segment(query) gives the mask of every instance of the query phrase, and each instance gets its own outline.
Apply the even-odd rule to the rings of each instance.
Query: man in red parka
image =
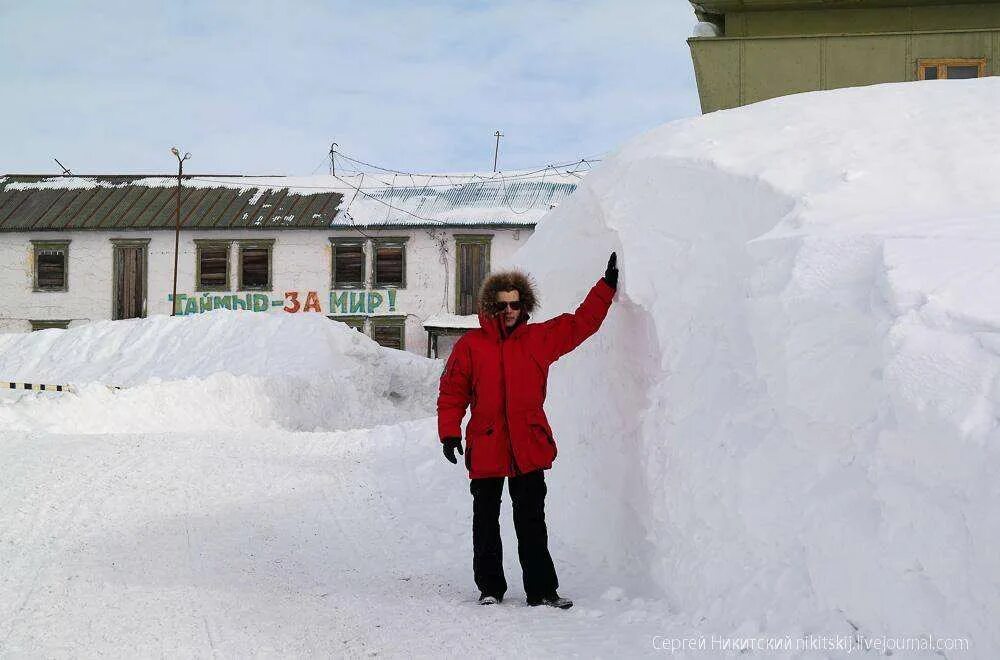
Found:
[[[577,310],[541,323],[527,323],[538,301],[528,276],[516,271],[494,273],[483,284],[479,298],[480,329],[468,332],[455,344],[442,375],[437,405],[439,434],[446,459],[456,464],[455,450],[462,454],[461,423],[470,404],[472,416],[466,428],[465,463],[469,473],[473,505],[474,576],[482,604],[500,603],[507,588],[503,570],[499,517],[503,480],[507,476],[527,604],[569,608],[573,602],[557,595],[558,581],[548,548],[544,511],[545,486],[543,470],[550,468],[558,450],[543,410],[549,366],[597,331],[608,312],[617,284],[616,253],[611,254],[604,277],[593,287]]]

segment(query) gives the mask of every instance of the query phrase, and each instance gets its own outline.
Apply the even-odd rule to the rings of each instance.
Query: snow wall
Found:
[[[382,347],[360,333],[321,315],[274,315],[222,310],[189,317],[155,316],[124,321],[100,321],[67,329],[0,335],[0,380],[74,385],[80,396],[20,392],[0,407],[0,425],[7,430],[43,430],[59,433],[195,432],[219,430],[272,428],[299,431],[324,431],[371,427],[434,414],[440,362]]]
[[[569,200],[547,216],[514,261],[534,275],[541,289],[541,319],[573,308],[602,272],[610,250],[620,254],[621,280],[616,302],[601,332],[552,368],[547,407],[561,450],[550,476],[550,531],[586,553],[589,560],[632,578],[633,589],[661,590],[692,629],[759,634],[935,635],[970,638],[979,658],[1000,650],[1000,518],[994,510],[1000,499],[1000,266],[1000,187],[996,176],[1000,156],[1000,78],[889,85],[797,95],[665,125],[631,142],[593,171]]]

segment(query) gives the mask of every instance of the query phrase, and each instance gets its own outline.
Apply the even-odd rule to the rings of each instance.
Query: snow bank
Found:
[[[995,166],[1000,147],[1000,78],[876,86],[800,95],[669,124],[633,141],[595,170],[569,200],[547,216],[515,260],[536,275],[549,316],[573,307],[601,273],[609,251],[618,250],[622,272],[618,300],[601,332],[553,368],[547,406],[561,449],[551,480],[552,536],[572,536],[591,561],[607,563],[637,590],[662,590],[691,629],[752,635],[846,634],[861,637],[928,635],[970,638],[978,658],[1000,653],[1000,520],[993,510],[1000,496],[1000,301],[999,297],[1000,195]]]
[[[433,414],[440,363],[404,352],[386,349],[347,326],[318,315],[270,315],[228,310],[187,317],[158,316],[124,321],[100,321],[70,329],[0,335],[0,380],[74,385],[78,395],[27,394],[0,407],[0,423],[5,429],[77,433],[196,431],[273,427],[294,430],[331,430],[369,427]]]

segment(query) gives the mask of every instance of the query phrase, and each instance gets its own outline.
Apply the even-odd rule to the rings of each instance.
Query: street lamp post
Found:
[[[176,147],[171,147],[171,153],[178,159],[178,169],[176,199],[175,247],[174,252],[173,285],[172,296],[171,300],[172,304],[172,309],[171,316],[175,316],[177,312],[177,276],[178,264],[179,238],[181,223],[180,217],[181,203],[181,190],[182,184],[183,162],[191,157],[190,153],[185,153],[182,158],[179,151]]]

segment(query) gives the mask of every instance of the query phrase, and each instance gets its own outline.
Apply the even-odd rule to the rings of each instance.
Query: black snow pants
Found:
[[[542,469],[508,479],[508,489],[512,502],[514,526],[518,541],[518,551],[525,593],[529,599],[544,597],[556,592],[558,585],[556,573],[547,545],[547,533],[544,515],[544,499],[547,491]],[[473,498],[473,541],[474,553],[473,566],[476,585],[482,593],[502,597],[507,588],[502,562],[502,546],[499,518],[504,477],[471,479],[470,488]]]

